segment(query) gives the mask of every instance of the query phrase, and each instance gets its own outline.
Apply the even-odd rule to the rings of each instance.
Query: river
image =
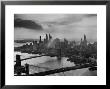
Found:
[[[21,65],[25,65],[27,62],[30,66],[29,67],[29,73],[31,74],[40,72],[45,71],[46,71],[50,70],[64,67],[68,67],[75,66],[74,62],[67,61],[68,58],[64,57],[61,58],[61,60],[57,60],[57,57],[43,56],[41,57],[34,58],[26,60],[25,60],[21,62]],[[49,76],[80,76],[87,72],[88,70],[88,68],[84,68],[84,69],[71,70],[71,71],[64,72],[48,75]],[[39,55],[37,54],[31,54],[18,52],[14,52],[14,60],[16,60],[16,54],[17,54],[21,55],[21,59],[27,58],[30,57]]]

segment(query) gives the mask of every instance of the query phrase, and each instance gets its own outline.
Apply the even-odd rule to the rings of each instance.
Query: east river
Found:
[[[67,61],[68,58],[64,57],[61,58],[61,60],[58,60],[57,57],[43,56],[41,57],[34,58],[26,60],[25,60],[21,62],[21,65],[25,65],[27,62],[30,66],[29,67],[29,73],[31,74],[40,72],[44,71],[53,70],[51,69],[56,69],[64,67],[68,67],[75,66],[74,62]],[[89,70],[87,69],[89,68],[85,68],[83,69],[72,70],[70,71],[64,72],[48,75],[49,76],[77,76],[88,75]],[[20,54],[21,55],[21,59],[28,58],[34,56],[38,56],[38,54],[31,54],[18,52],[14,52],[14,60],[16,60],[16,54]]]

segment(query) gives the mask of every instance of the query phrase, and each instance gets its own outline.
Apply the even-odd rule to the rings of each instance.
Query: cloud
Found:
[[[33,22],[35,21],[29,20],[23,20],[18,18],[14,20],[14,27],[24,28],[36,30],[43,30],[41,25],[37,23]]]
[[[57,26],[55,25],[59,26],[58,25],[62,26],[63,25],[67,25],[81,21],[83,19],[83,15],[78,15],[74,14],[76,15],[70,14],[66,14],[60,15],[62,14],[58,15],[55,16],[57,16],[55,20],[55,18],[52,20],[45,21],[42,23],[49,25],[50,26],[54,25]],[[54,18],[52,16],[51,14],[51,18]]]
[[[26,39],[39,39],[39,36],[43,34],[44,35],[42,30],[40,31],[33,30],[25,28],[13,28],[15,29],[14,32],[14,38],[15,40]]]
[[[39,38],[40,35],[44,35],[44,37],[46,33],[50,33],[53,37],[54,38],[66,38],[72,40],[70,39],[76,40],[80,40],[81,36],[82,38],[85,33],[86,35],[88,40],[92,40],[96,41],[97,39],[97,14],[16,14],[15,17],[16,19],[19,18],[23,20],[30,21],[32,21],[36,23],[41,25],[43,30],[39,31],[40,30],[34,30],[26,29],[25,27],[25,30],[21,28],[20,29],[18,28],[20,30],[15,30],[16,32],[15,36],[16,40],[18,38]]]

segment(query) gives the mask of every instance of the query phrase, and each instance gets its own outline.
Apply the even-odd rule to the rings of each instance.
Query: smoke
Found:
[[[55,45],[54,40],[55,39],[52,39],[48,42],[47,47],[50,48],[54,48],[53,45]]]
[[[48,44],[47,47],[50,48],[55,48],[55,45],[60,43],[60,39],[56,38],[57,39],[51,39]]]

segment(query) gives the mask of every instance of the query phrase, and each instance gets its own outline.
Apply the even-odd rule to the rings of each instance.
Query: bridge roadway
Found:
[[[37,73],[25,75],[14,75],[17,76],[43,76],[52,74],[57,73],[64,72],[72,70],[80,69],[85,68],[93,68],[97,70],[97,65],[95,64],[82,64],[84,65],[80,65],[69,67],[68,67],[57,69],[46,71]]]
[[[59,55],[40,55],[38,56],[34,56],[27,58],[21,59],[21,61],[22,61],[34,58],[45,56],[47,56],[54,57]],[[14,62],[16,62],[15,60]]]

